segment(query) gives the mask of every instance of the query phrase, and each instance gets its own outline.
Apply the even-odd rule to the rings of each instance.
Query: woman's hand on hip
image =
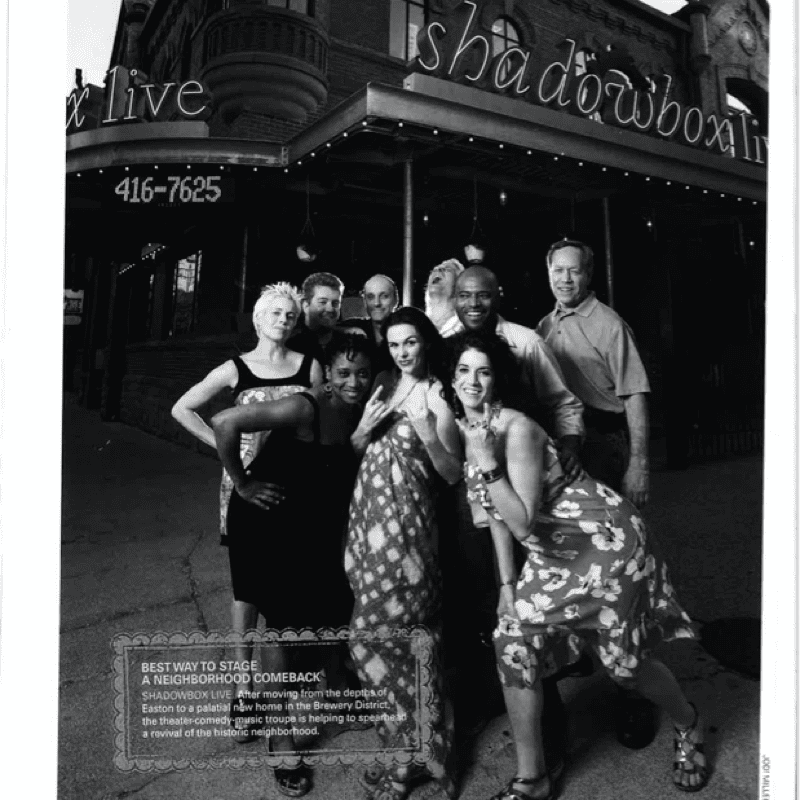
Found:
[[[236,491],[242,498],[248,502],[258,506],[265,510],[270,510],[278,505],[284,500],[285,496],[283,488],[279,485],[252,480],[248,481],[236,487]]]

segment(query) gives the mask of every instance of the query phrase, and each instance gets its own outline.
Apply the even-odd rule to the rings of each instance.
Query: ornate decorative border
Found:
[[[114,764],[119,771],[158,772],[227,768],[232,769],[291,766],[296,765],[299,757],[309,765],[344,765],[377,763],[387,765],[425,764],[429,759],[433,733],[430,720],[436,697],[432,689],[432,663],[435,656],[434,640],[430,632],[422,626],[374,631],[352,631],[346,628],[313,630],[250,630],[243,636],[233,631],[191,632],[119,633],[110,641],[113,651]],[[268,754],[265,747],[262,755],[217,755],[195,758],[165,758],[131,753],[131,738],[126,723],[131,706],[129,660],[132,651],[151,648],[229,648],[244,641],[256,645],[262,643],[289,642],[309,645],[328,642],[385,640],[400,638],[410,640],[412,654],[417,658],[418,734],[419,745],[416,749],[388,750],[378,748],[338,750],[298,750],[289,755]]]

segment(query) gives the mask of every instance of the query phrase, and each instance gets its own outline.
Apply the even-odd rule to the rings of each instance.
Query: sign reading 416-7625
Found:
[[[123,202],[131,204],[171,204],[175,205],[192,204],[211,204],[223,202],[230,202],[233,198],[233,180],[227,176],[217,175],[164,175],[144,177],[140,176],[126,177],[115,185],[114,192]]]

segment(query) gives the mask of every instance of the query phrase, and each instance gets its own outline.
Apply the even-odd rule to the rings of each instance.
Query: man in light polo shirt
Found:
[[[537,329],[557,359],[569,388],[583,402],[586,436],[581,452],[581,462],[589,474],[621,493],[639,507],[647,503],[649,487],[648,441],[649,427],[647,396],[650,386],[630,328],[614,310],[599,301],[589,288],[593,272],[593,251],[580,241],[566,239],[554,244],[548,252],[547,261],[551,289],[556,300],[555,309],[540,321]]]
[[[631,330],[614,310],[599,301],[589,288],[593,273],[593,250],[578,240],[563,239],[550,247],[546,258],[551,289],[556,301],[555,309],[540,321],[537,329],[556,357],[569,387],[583,402],[586,434],[580,455],[583,467],[591,476],[605,483],[640,507],[647,503],[649,488],[648,440],[649,426],[647,395],[651,388]],[[626,746],[637,750],[651,743],[656,733],[654,706],[636,693],[620,692],[616,715],[617,739]]]

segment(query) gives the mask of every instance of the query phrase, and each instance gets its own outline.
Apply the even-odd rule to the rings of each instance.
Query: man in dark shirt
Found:
[[[325,362],[324,348],[330,341],[339,318],[341,301],[344,285],[338,277],[328,272],[319,272],[308,276],[301,286],[303,315],[287,343],[288,348],[300,353],[313,355],[322,366]]]

